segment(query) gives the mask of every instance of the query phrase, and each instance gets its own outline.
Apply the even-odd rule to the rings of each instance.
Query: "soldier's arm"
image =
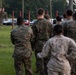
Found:
[[[67,23],[65,23],[67,22],[63,23],[63,32],[64,36],[67,36]]]
[[[29,32],[32,38],[33,34],[33,31],[30,27],[29,30]]]
[[[33,32],[33,36],[31,42],[32,49],[34,50],[34,47],[36,43],[36,39],[37,33],[36,26],[34,24],[32,27]]]
[[[52,24],[50,23],[48,23],[48,29],[49,37],[51,38],[53,35],[53,31]]]
[[[68,55],[67,56],[68,59],[71,60],[76,59],[76,44],[74,40],[71,40],[69,44],[69,49],[67,50],[71,50],[70,54]]]
[[[50,41],[47,41],[45,45],[43,47],[42,52],[37,54],[37,55],[39,58],[43,58],[47,56],[48,56],[49,53],[51,49]]]
[[[6,21],[8,19],[7,14],[8,13],[4,12],[4,17]]]
[[[12,33],[11,31],[11,36],[10,36],[12,44],[14,45],[15,44]]]

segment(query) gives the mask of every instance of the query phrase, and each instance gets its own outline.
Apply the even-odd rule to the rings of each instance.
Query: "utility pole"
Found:
[[[50,15],[52,19],[52,0],[50,0]]]
[[[24,0],[22,0],[22,18],[24,18]]]
[[[2,8],[2,0],[0,0],[0,8]]]
[[[73,11],[73,0],[69,0],[69,4],[68,9],[69,9]]]

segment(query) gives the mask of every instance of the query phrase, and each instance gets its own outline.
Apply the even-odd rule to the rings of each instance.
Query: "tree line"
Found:
[[[24,16],[27,20],[28,16],[28,12],[30,9],[31,15],[31,19],[36,18],[36,12],[38,8],[44,8],[45,11],[48,11],[49,15],[50,13],[50,0],[25,0],[25,1],[24,5],[25,3],[24,8],[25,8],[24,11]],[[19,15],[19,13],[22,9],[22,0],[3,0],[3,6],[8,14],[9,18],[12,14],[12,11],[16,12],[15,13],[15,17],[18,17]],[[65,13],[67,6],[67,4],[65,0],[52,0],[52,14],[54,18],[57,10],[58,12],[59,10],[59,14],[62,15],[64,11]]]

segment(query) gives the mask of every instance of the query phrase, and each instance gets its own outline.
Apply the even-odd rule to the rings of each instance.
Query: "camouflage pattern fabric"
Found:
[[[25,71],[26,75],[33,75],[31,67],[31,58],[26,58],[28,59],[20,59],[22,60],[14,59],[14,62],[15,60],[14,64],[16,72],[16,75],[23,75],[23,63],[25,67]]]
[[[49,59],[45,59],[47,60],[37,58],[37,53],[42,51],[42,48],[43,46],[46,42],[52,35],[52,26],[50,22],[49,22],[45,19],[38,19],[34,24],[32,27],[34,35],[34,39],[32,45],[35,52],[36,62],[36,70],[41,74],[39,75],[44,75],[46,71],[44,71],[44,67],[45,69],[46,65],[44,65],[44,61],[45,62]],[[46,64],[47,64],[47,63],[46,62]]]
[[[43,58],[47,56],[48,56],[49,52],[51,56],[49,61],[47,65],[48,69],[49,71],[50,69],[50,74],[48,72],[48,75],[66,75],[70,75],[71,69],[70,63],[69,63],[68,59],[71,61],[75,59],[76,57],[76,45],[75,41],[69,38],[62,35],[57,35],[49,39],[43,47],[42,52],[41,52],[36,55],[40,58]],[[70,50],[71,48],[72,52],[68,55],[67,53],[69,49]],[[51,74],[51,71],[55,73],[53,74]]]
[[[76,21],[72,21],[68,22],[65,22],[64,25],[65,29],[64,27],[64,35],[73,39],[76,41],[76,34],[75,36],[76,32]]]
[[[48,70],[48,75],[64,75],[66,74],[63,73],[54,71]],[[65,75],[67,75],[71,75],[69,72],[68,74]]]
[[[32,50],[30,41],[33,34],[32,29],[26,26],[22,25],[23,26],[20,26],[12,30],[11,35],[11,39],[12,43],[16,46],[15,47],[13,54],[13,58],[15,59],[15,64],[16,71],[17,75],[22,75],[22,67],[20,67],[24,62],[24,68],[25,66],[26,72],[27,74],[25,75],[32,75],[31,64],[30,58],[32,57]],[[20,63],[18,64],[16,64],[16,63]],[[20,61],[20,60],[21,60],[22,61]],[[18,72],[19,72],[19,73],[18,74]],[[19,62],[18,62],[18,61],[19,61]]]
[[[75,40],[76,43],[76,21],[71,21],[67,22],[67,21],[63,24],[64,28],[64,35],[71,38]],[[74,60],[71,62],[70,62],[72,69],[72,75],[76,75],[76,59]],[[68,53],[72,52],[71,51],[70,49]]]
[[[7,19],[7,13],[5,12],[1,12],[0,10],[0,25],[3,25],[3,20],[4,18]]]

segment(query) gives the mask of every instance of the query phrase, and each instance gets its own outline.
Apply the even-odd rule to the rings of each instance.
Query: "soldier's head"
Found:
[[[71,10],[67,10],[66,14],[67,18],[72,17],[73,13]]]
[[[37,12],[38,17],[44,17],[45,13],[44,9],[43,8],[39,8]]]
[[[61,21],[61,17],[59,16],[57,16],[56,19],[56,21]]]
[[[53,31],[55,35],[61,35],[63,33],[63,29],[62,25],[57,25],[59,24],[55,25]]]
[[[63,17],[65,20],[66,18],[66,14],[64,12]]]
[[[17,25],[23,25],[23,18],[22,17],[18,17],[17,20]]]

